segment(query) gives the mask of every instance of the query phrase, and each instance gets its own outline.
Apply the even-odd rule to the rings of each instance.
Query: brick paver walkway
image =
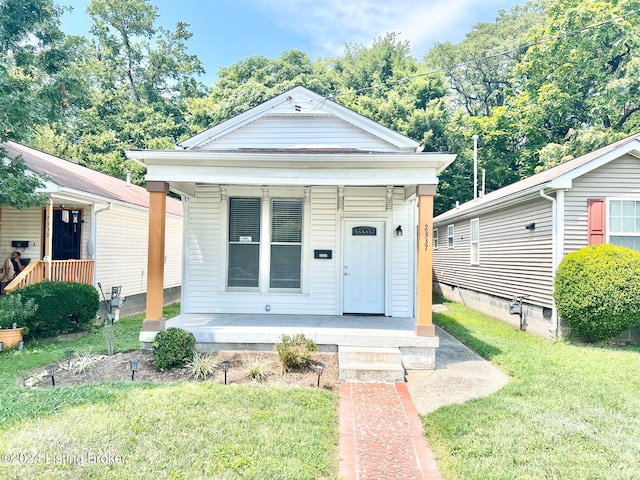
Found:
[[[424,437],[422,425],[416,409],[411,400],[405,384],[401,383],[341,383],[340,388],[340,474],[347,480],[381,480],[385,479],[420,480],[440,480],[441,478],[431,450],[428,446]]]

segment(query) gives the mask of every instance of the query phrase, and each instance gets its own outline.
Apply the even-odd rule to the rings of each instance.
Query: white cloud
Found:
[[[436,43],[449,40],[457,43],[474,24],[480,21],[491,21],[496,17],[498,8],[507,8],[520,2],[512,0],[308,0],[255,0],[259,6],[277,25],[306,39],[327,54],[337,54],[341,49],[342,44],[346,43],[370,45],[373,39],[392,31],[400,34],[401,40],[408,40],[415,54],[420,56]]]

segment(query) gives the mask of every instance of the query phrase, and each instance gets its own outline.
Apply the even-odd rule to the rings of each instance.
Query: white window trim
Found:
[[[439,248],[439,233],[438,228],[434,228],[433,231],[433,249],[436,250]]]
[[[640,202],[640,197],[605,197],[605,204],[606,236],[606,243],[610,245],[610,237],[612,236],[616,237],[620,236],[633,237],[640,237],[640,232],[629,233],[627,232],[617,232],[612,235],[610,222],[611,220],[610,210],[611,208],[611,202],[616,201],[629,201]]]
[[[455,224],[452,224],[447,226],[447,247],[451,249],[455,247]],[[451,234],[449,233],[451,230]],[[451,241],[448,240],[451,239]]]
[[[219,222],[220,222],[220,271],[220,293],[250,293],[259,294],[272,293],[292,295],[307,294],[309,253],[308,236],[310,213],[310,202],[306,200],[304,187],[284,188],[280,187],[274,188],[265,187],[261,188],[240,186],[230,186],[225,189],[225,194],[221,202]],[[259,275],[258,287],[228,287],[228,258],[229,252],[228,245],[229,199],[235,197],[248,197],[261,198],[262,204],[261,209]],[[272,212],[271,201],[278,198],[299,198],[302,202],[302,237],[301,260],[301,288],[286,289],[282,288],[270,288],[271,234],[271,224]]]
[[[470,244],[470,265],[480,265],[480,231],[479,218],[475,218],[470,220],[470,232],[469,236]],[[477,226],[477,240],[474,241],[473,238],[474,222]],[[476,245],[476,254],[477,258],[474,260],[474,245]]]

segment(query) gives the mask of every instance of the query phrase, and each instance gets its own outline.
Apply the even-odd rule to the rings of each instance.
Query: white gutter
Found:
[[[94,273],[93,284],[97,286],[97,262],[95,261],[97,257],[96,249],[97,247],[97,215],[102,212],[111,210],[113,206],[111,202],[108,202],[107,206],[103,208],[95,210],[92,210],[91,226],[90,239],[93,245],[93,252],[89,252],[94,260]]]
[[[558,265],[559,252],[561,245],[559,248],[558,241],[560,238],[558,225],[559,221],[558,214],[558,199],[545,194],[543,187],[539,192],[541,197],[552,202],[552,268],[551,277],[553,282]],[[549,331],[557,336],[559,323],[557,310],[554,297],[552,295],[552,325]],[[562,195],[562,204],[564,204],[564,191],[558,191],[555,193],[559,196]],[[564,213],[562,213],[562,217],[564,217]]]

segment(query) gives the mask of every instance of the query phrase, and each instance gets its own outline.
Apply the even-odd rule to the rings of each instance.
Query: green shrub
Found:
[[[573,329],[592,341],[597,341],[613,338],[624,331],[632,328],[640,323],[640,252],[623,247],[603,244],[584,248],[569,254],[563,259],[556,273],[554,295],[559,315]]]
[[[0,296],[0,328],[12,328],[15,323],[18,328],[24,327],[23,334],[28,333],[28,329],[27,322],[36,314],[38,307],[33,298],[24,299],[20,293],[11,293],[11,294]]]
[[[99,307],[99,297],[95,288],[90,285],[74,282],[45,281],[25,287],[19,291],[23,300],[33,299],[38,309],[36,314],[26,321],[30,336],[34,338],[50,337],[61,333],[82,331],[90,328],[97,314]]]
[[[194,349],[191,359],[186,361],[186,365],[195,380],[204,380],[214,372],[216,367],[216,359],[215,355],[201,354]]]
[[[160,332],[155,337],[153,344],[153,350],[154,362],[157,367],[162,370],[174,367],[184,366],[186,362],[193,358],[195,347],[195,338],[192,333],[182,329],[172,327]]]
[[[278,353],[283,372],[293,369],[307,366],[311,364],[314,352],[318,349],[316,343],[304,336],[304,334],[297,334],[292,337],[283,333],[280,343],[275,344],[275,348]]]

